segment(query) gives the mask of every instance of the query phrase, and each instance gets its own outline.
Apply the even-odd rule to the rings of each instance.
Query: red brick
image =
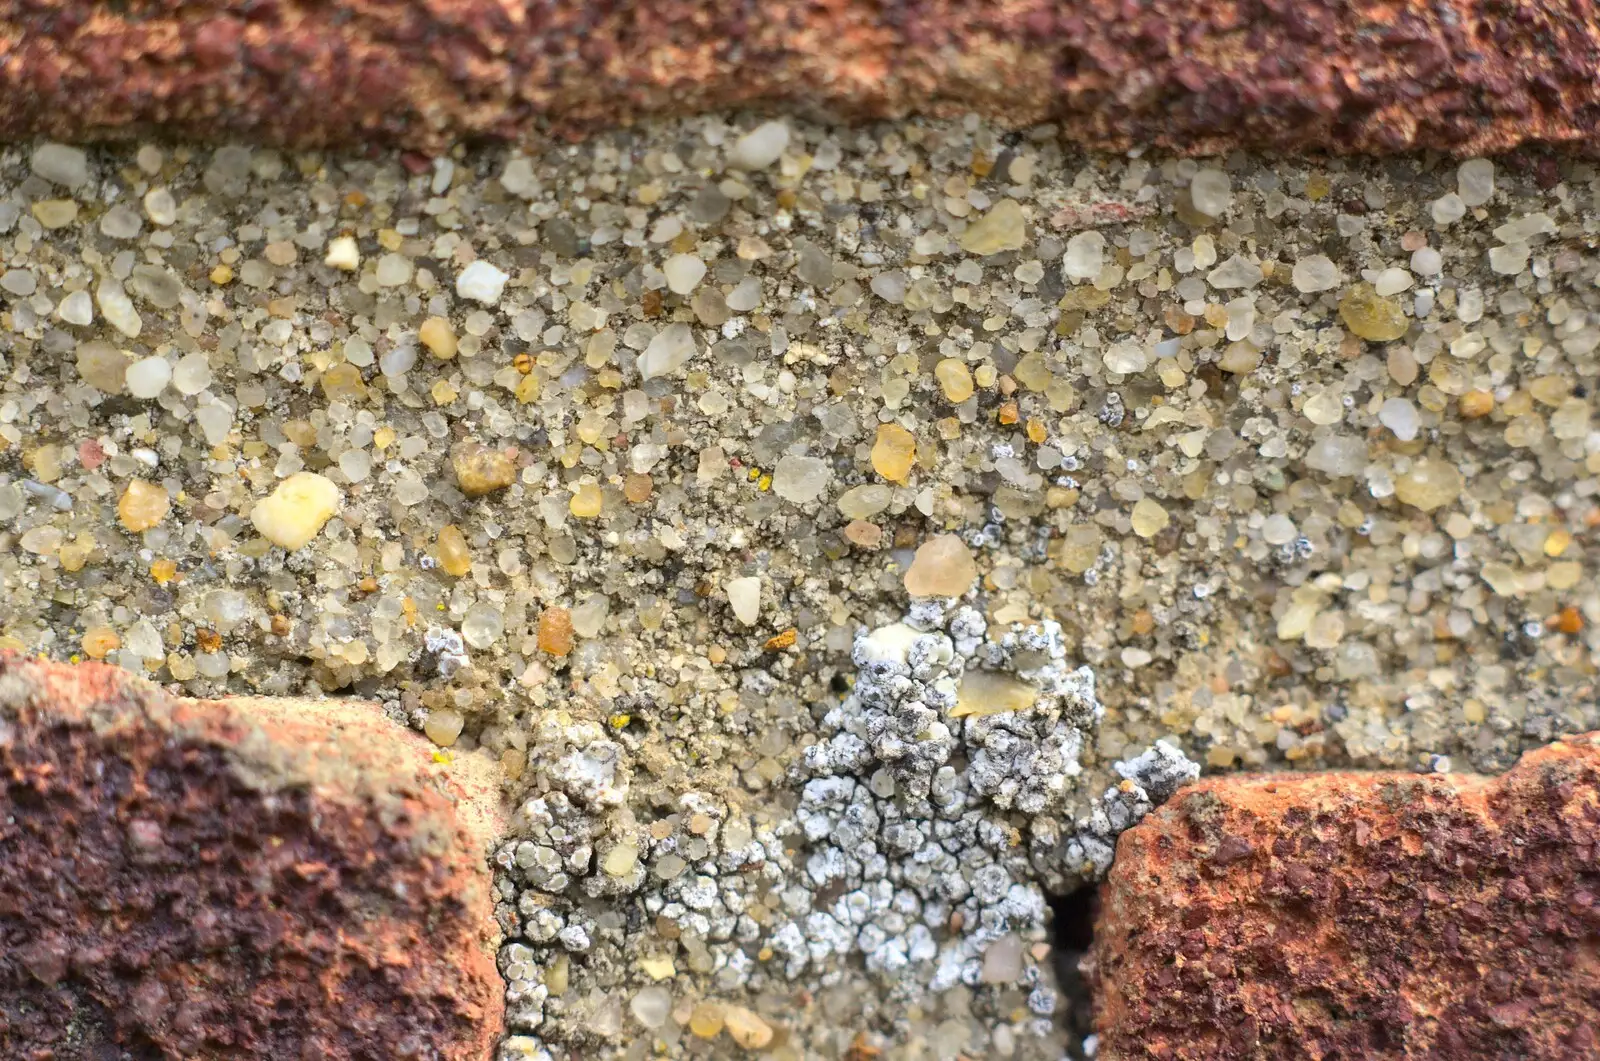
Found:
[[[175,698],[113,666],[70,667],[0,655],[0,1057],[22,1061],[83,1058],[472,1059],[487,1058],[501,1030],[503,985],[493,965],[491,881],[485,854],[501,826],[494,775],[470,757],[436,765],[430,747],[367,703],[256,700],[199,701]]]
[[[176,137],[245,138],[300,145],[390,143],[433,152],[457,140],[490,136],[529,140],[670,112],[778,105],[849,118],[977,110],[1015,124],[1052,120],[1074,141],[1118,150],[1145,144],[1213,152],[1241,145],[1321,151],[1389,151],[1428,148],[1468,155],[1538,141],[1594,150],[1600,111],[1600,13],[1586,0],[1015,0],[757,0],[735,4],[701,0],[345,0],[317,4],[248,0],[110,5],[94,0],[0,0],[0,138],[44,134],[81,139],[157,131]]]
[[[1189,787],[1122,837],[1102,898],[1092,957],[1102,1061],[1142,1058],[1224,1059],[1571,1059],[1600,1057],[1600,745],[1591,734],[1532,752],[1500,779],[1463,775],[1340,774],[1214,778]]]

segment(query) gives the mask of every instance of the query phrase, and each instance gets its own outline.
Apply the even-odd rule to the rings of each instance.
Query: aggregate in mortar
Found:
[[[630,857],[615,837],[748,815],[752,843],[783,839],[815,774],[804,753],[850,731],[855,639],[907,615],[906,577],[918,548],[939,542],[913,586],[939,586],[969,568],[990,642],[1057,622],[1063,658],[1092,667],[1104,716],[1071,756],[1035,731],[1039,752],[1082,763],[1068,794],[1104,792],[1115,771],[1163,738],[1212,769],[1341,766],[1498,769],[1553,734],[1594,729],[1600,443],[1592,418],[1600,342],[1595,169],[1580,160],[1383,161],[1083,156],[1046,128],[1004,136],[975,120],[846,128],[716,117],[630,129],[534,156],[456,151],[436,160],[142,146],[109,153],[35,144],[0,152],[0,637],[13,649],[111,660],[197,695],[337,691],[378,698],[441,745],[499,756],[515,805],[581,790],[597,801],[539,827],[573,833],[560,867],[594,923],[583,936],[628,940],[627,965],[588,957],[578,932],[536,964],[555,1025],[595,1027],[607,1000],[659,987],[682,1051],[696,1006],[752,1043],[768,1021],[771,1053],[837,1055],[861,1032],[898,1053],[1044,1049],[992,1017],[1026,995],[986,987],[893,1001],[851,956],[831,987],[810,966],[766,993],[723,988],[672,918],[631,923],[600,889]],[[302,472],[328,482],[289,492],[318,503],[267,507],[275,537],[310,543],[287,554],[252,519],[263,499]],[[648,1052],[631,1010],[587,1051]],[[972,793],[975,761],[947,762]]]

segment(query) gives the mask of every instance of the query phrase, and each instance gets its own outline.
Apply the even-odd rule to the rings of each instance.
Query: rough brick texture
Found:
[[[500,1030],[503,987],[492,962],[492,907],[485,851],[497,826],[493,785],[464,758],[445,770],[432,765],[428,747],[366,703],[177,700],[113,667],[89,664],[74,668],[0,655],[0,1056],[13,1061],[105,1061],[223,1057],[359,1061],[484,1059]]]
[[[239,137],[310,145],[384,141],[429,150],[469,136],[530,138],[551,126],[566,132],[665,111],[777,104],[851,118],[975,109],[1015,123],[1054,119],[1073,139],[1117,150],[1141,142],[1203,151],[1245,145],[1354,151],[1431,148],[1469,154],[1536,140],[1593,148],[1600,114],[1600,16],[1591,0],[850,0],[206,0],[131,0],[0,0],[0,138],[36,133],[79,139],[159,128],[170,136]]]
[[[1116,861],[1104,887],[1093,955],[1102,1061],[1138,1059],[1387,1059],[1571,1059],[1600,1057],[1600,746],[1592,734],[1532,752],[1502,778],[1373,774],[1217,778],[1191,786],[1120,839]]]

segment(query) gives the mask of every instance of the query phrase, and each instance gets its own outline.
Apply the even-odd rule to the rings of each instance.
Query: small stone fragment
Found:
[[[952,358],[947,358],[940,361],[935,367],[935,375],[947,400],[953,403],[961,403],[974,395],[974,385],[972,375],[965,362]]]
[[[510,276],[482,258],[472,262],[459,274],[456,284],[456,291],[459,297],[479,302],[490,306],[498,304]]]
[[[978,577],[978,568],[969,548],[957,535],[943,534],[931,539],[919,547],[904,577],[905,589],[913,596],[959,597],[967,592]]]
[[[172,365],[161,355],[154,355],[127,365],[125,372],[125,382],[128,392],[135,398],[148,400],[158,397],[172,379]]]
[[[1461,473],[1453,464],[1434,458],[1424,458],[1414,463],[1408,471],[1395,479],[1395,496],[1402,502],[1428,513],[1453,502],[1460,496],[1463,485]]]
[[[1420,420],[1415,406],[1409,401],[1403,398],[1389,398],[1383,403],[1377,414],[1378,420],[1402,441],[1410,441],[1417,437]]]
[[[1024,215],[1021,206],[1015,199],[1006,198],[994,205],[989,212],[966,228],[959,240],[961,248],[972,255],[986,256],[1009,250],[1019,250],[1024,246],[1026,238]]]
[[[94,320],[92,299],[87,291],[80,290],[69,293],[56,308],[56,315],[65,323],[80,326],[90,325]]]
[[[418,330],[418,338],[430,351],[439,360],[449,360],[456,357],[458,349],[458,340],[448,320],[437,315],[426,319]]]
[[[109,276],[101,279],[96,288],[96,300],[102,314],[111,325],[130,338],[138,337],[142,329],[142,320],[122,286],[117,280]]]
[[[1063,256],[1063,275],[1074,280],[1093,280],[1103,269],[1106,241],[1104,235],[1094,229],[1076,234],[1070,238]]]
[[[117,508],[119,519],[125,529],[132,533],[141,533],[156,526],[166,517],[172,506],[166,488],[136,478],[129,482],[119,500]]]
[[[544,609],[540,614],[537,631],[537,642],[540,650],[557,657],[564,657],[572,651],[575,643],[575,630],[571,613],[567,608],[552,606]]]
[[[76,364],[79,375],[86,383],[105,394],[114,395],[123,393],[127,385],[127,374],[131,360],[128,354],[101,340],[92,340],[79,345],[76,356]]]
[[[965,672],[957,689],[957,706],[949,712],[951,717],[984,716],[1027,710],[1037,702],[1040,691],[1025,682],[1004,673],[974,669]]]
[[[1161,504],[1150,498],[1141,498],[1133,507],[1130,518],[1134,532],[1145,539],[1153,537],[1167,527],[1170,521],[1170,515]]]
[[[657,333],[650,341],[638,360],[638,367],[641,378],[647,380],[673,373],[684,366],[698,351],[690,326],[684,323],[674,323]]]
[[[1349,329],[1360,338],[1376,342],[1387,342],[1401,337],[1406,333],[1409,323],[1398,300],[1379,296],[1371,284],[1361,282],[1352,286],[1340,300],[1339,311],[1341,318]]]
[[[690,294],[706,275],[707,268],[704,262],[697,256],[687,253],[671,255],[663,264],[662,271],[667,280],[669,290],[680,296]]]
[[[441,747],[451,747],[456,743],[464,726],[464,718],[460,712],[446,708],[437,708],[429,711],[424,724],[424,733],[433,743]]]
[[[916,459],[916,439],[910,432],[897,424],[880,424],[871,453],[871,462],[875,471],[889,481],[901,483],[905,482]]]
[[[1477,207],[1486,204],[1493,196],[1495,188],[1495,165],[1490,159],[1476,158],[1461,163],[1457,171],[1458,193],[1462,202],[1468,207]]]
[[[339,509],[341,496],[337,486],[324,476],[309,472],[299,472],[284,480],[265,498],[257,502],[251,511],[250,518],[257,531],[274,544],[292,552],[308,544]]]
[[[851,520],[862,520],[867,519],[887,509],[893,498],[893,489],[882,484],[871,483],[851,488],[840,495],[837,505],[842,515]]]
[[[121,646],[121,640],[115,631],[108,627],[98,626],[85,631],[81,643],[84,653],[92,659],[104,659],[108,654]]]
[[[1291,271],[1291,280],[1296,290],[1302,293],[1312,293],[1332,289],[1338,285],[1341,277],[1338,268],[1326,255],[1318,254],[1307,256],[1296,261]]]
[[[516,479],[516,465],[512,455],[504,450],[492,448],[474,441],[468,441],[457,445],[452,454],[452,463],[459,487],[467,497],[480,497],[511,485]]]
[[[604,503],[603,492],[599,486],[591,481],[579,484],[574,490],[569,501],[569,510],[572,516],[582,519],[592,519],[602,514]]]
[[[1195,209],[1212,218],[1221,218],[1231,205],[1233,197],[1232,182],[1225,171],[1208,167],[1198,170],[1191,179],[1190,188],[1191,201]]]
[[[745,626],[752,626],[758,621],[760,611],[761,581],[757,575],[730,579],[725,586],[728,599],[735,617]]]
[[[726,1008],[722,1003],[706,1000],[698,1003],[691,1012],[688,1029],[697,1037],[707,1039],[713,1038],[721,1032],[726,1022]]]
[[[361,258],[357,241],[351,236],[340,236],[330,241],[324,261],[327,266],[347,272],[353,272],[359,269]]]
[[[831,472],[826,461],[816,458],[790,454],[780,458],[774,471],[771,484],[773,492],[784,499],[797,504],[807,504],[816,500],[825,488],[831,477]]]
[[[763,123],[734,142],[728,156],[729,165],[737,170],[754,171],[765,169],[777,161],[787,147],[790,139],[790,131],[787,123],[779,119]]]
[[[471,553],[464,535],[456,524],[447,524],[439,530],[436,543],[437,557],[441,568],[453,577],[462,577],[470,573],[471,565]]]
[[[72,199],[50,199],[37,201],[32,204],[31,211],[36,220],[45,228],[52,230],[66,227],[75,223],[79,213],[79,205]]]
[[[774,1036],[774,1032],[771,1026],[754,1012],[739,1006],[728,1006],[725,1015],[725,1024],[727,1032],[739,1046],[751,1050],[761,1050],[770,1044]]]
[[[75,189],[90,179],[87,156],[83,149],[53,142],[39,144],[30,158],[30,166],[33,174],[45,180],[69,189]]]

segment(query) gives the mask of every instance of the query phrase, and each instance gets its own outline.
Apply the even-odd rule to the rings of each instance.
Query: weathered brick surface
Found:
[[[173,698],[116,668],[94,664],[70,667],[0,655],[0,1057],[17,1061],[205,1058],[434,1059],[486,1059],[500,1030],[503,986],[492,964],[492,906],[485,852],[499,826],[493,782],[466,757],[440,768],[424,743],[364,703],[245,700],[205,702]]]
[[[1600,743],[1590,734],[1531,753],[1503,777],[1337,774],[1209,779],[1187,789],[1120,839],[1117,860],[1104,887],[1093,956],[1102,1059],[1230,1059],[1575,1059],[1600,1057]]]
[[[813,0],[333,0],[211,0],[205,3],[152,0],[112,5],[93,0],[0,0],[0,138],[36,133],[80,139],[159,128],[170,136],[241,137],[300,144],[395,143],[428,150],[468,137],[534,138],[551,126],[570,131],[666,111],[780,105],[855,117],[976,109],[1016,123],[1053,119],[1074,139],[1117,150],[1141,142],[1203,151],[1246,145],[1356,152],[1432,148],[1470,154],[1537,140],[1594,148],[1600,113],[1600,14],[1591,0]]]

